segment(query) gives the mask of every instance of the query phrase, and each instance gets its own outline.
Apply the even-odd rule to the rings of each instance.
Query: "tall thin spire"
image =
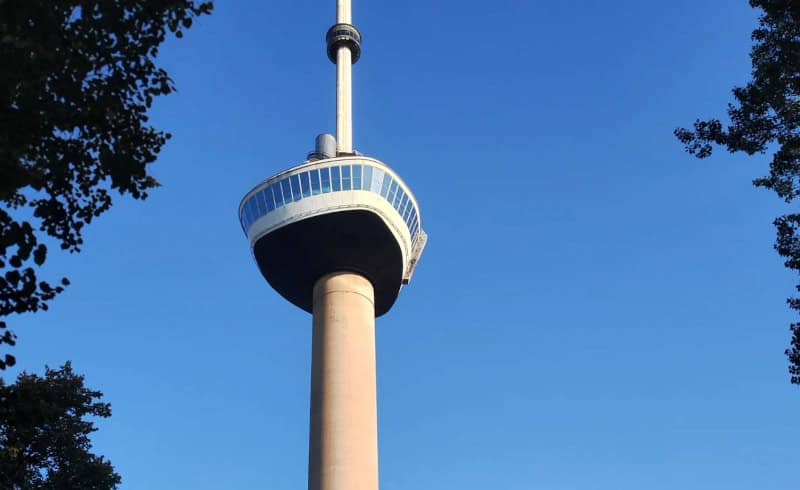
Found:
[[[352,24],[352,4],[351,0],[337,0],[337,22],[344,24]]]
[[[344,154],[353,154],[352,89],[352,66],[359,60],[361,49],[361,36],[359,32],[352,24],[352,7],[351,0],[337,0],[337,23],[327,32],[327,49],[329,59],[337,65],[337,134],[338,152]]]

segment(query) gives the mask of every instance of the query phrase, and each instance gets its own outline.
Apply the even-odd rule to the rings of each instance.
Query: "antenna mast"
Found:
[[[326,36],[327,44],[327,53],[330,60],[337,65],[337,149],[339,154],[353,154],[352,89],[352,65],[356,63],[360,57],[361,51],[361,34],[352,24],[352,7],[351,0],[337,0],[337,24],[330,28]]]

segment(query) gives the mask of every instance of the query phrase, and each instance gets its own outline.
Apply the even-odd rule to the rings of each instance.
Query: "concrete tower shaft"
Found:
[[[349,273],[335,273],[321,278],[314,286],[312,374],[309,458],[309,490],[378,490],[378,448],[374,301],[372,284],[361,275]]]

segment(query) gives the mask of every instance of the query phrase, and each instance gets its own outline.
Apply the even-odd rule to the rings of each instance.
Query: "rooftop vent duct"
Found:
[[[314,161],[336,157],[337,145],[335,137],[330,134],[321,134],[316,137],[315,151],[309,153],[307,159],[310,161]]]

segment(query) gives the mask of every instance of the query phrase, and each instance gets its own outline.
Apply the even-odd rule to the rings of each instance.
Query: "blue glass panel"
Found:
[[[258,207],[254,198],[255,197],[251,197],[249,201],[250,213],[251,218],[250,223],[251,224],[255,222],[259,217]]]
[[[393,203],[393,206],[398,212],[399,213],[403,204],[403,200],[407,198],[406,197],[404,190],[402,188],[398,188],[397,196],[396,197]]]
[[[276,182],[271,185],[270,188],[273,194],[275,206],[275,210],[279,208],[283,205],[283,201],[282,192],[280,184]]]
[[[264,215],[276,208],[270,207],[270,203],[266,202],[272,200],[272,193],[268,194],[269,188],[263,189],[259,193],[264,204]]]
[[[248,230],[254,219],[253,217],[252,206],[252,201],[248,200],[245,204],[243,208],[243,220],[245,223],[245,228]]]
[[[265,196],[267,204],[267,208],[268,212],[273,211],[275,208],[275,202],[273,196],[273,191],[271,186],[265,189]]]
[[[384,175],[385,175],[383,170],[376,167],[373,171],[373,181],[371,189],[375,194],[380,194],[382,184],[384,179]]]
[[[364,166],[363,173],[363,183],[362,188],[365,190],[371,190],[373,175],[373,167],[369,166]]]
[[[300,184],[298,175],[290,175],[291,186],[293,201],[298,201],[302,198],[301,193]]]
[[[341,167],[342,175],[342,190],[351,190],[351,168],[348,164]]]
[[[381,185],[381,197],[386,198],[386,197],[389,193],[389,189],[392,185],[392,178],[388,175],[390,174],[384,174],[383,178],[383,182]]]
[[[315,169],[310,171],[310,175],[312,191],[312,195],[317,195],[321,193],[319,171]]]
[[[260,217],[264,216],[264,211],[265,210],[261,209],[261,203],[259,198],[258,200],[258,195],[253,195],[252,200],[253,198],[253,211],[255,211],[255,213],[253,213],[254,217],[253,223],[255,223]]]
[[[275,182],[270,186],[272,190],[275,200],[275,205],[276,209],[283,206],[283,199],[282,195],[281,186],[279,182]]]
[[[331,174],[332,188],[334,192],[341,190],[340,169],[339,167],[331,167]]]
[[[249,227],[249,215],[248,206],[246,202],[242,209],[240,215],[240,222],[243,229],[246,234]]]
[[[256,210],[256,220],[266,212],[263,200],[260,197],[258,192],[253,194],[252,199],[254,203],[254,206]]]
[[[310,197],[311,193],[310,181],[309,172],[304,172],[300,175],[300,179],[302,190],[302,194],[304,198]]]
[[[251,216],[249,225],[250,224],[251,225],[259,218],[259,214],[257,205],[255,200],[252,196],[249,201],[250,215]]]
[[[408,195],[403,195],[403,199],[397,209],[402,218],[403,217],[405,216],[405,212],[409,202]]]
[[[353,190],[360,190],[362,187],[362,165],[352,165],[352,174]]]
[[[393,203],[395,197],[397,192],[398,184],[396,181],[392,181],[392,183],[390,187],[389,192],[386,197],[387,200],[390,204]]]
[[[256,197],[256,195],[254,195],[249,198],[248,204],[250,208],[251,224],[255,222],[260,216],[260,212]]]
[[[385,198],[386,197],[391,183],[392,183],[392,179],[388,173],[385,173],[381,188],[380,195]]]
[[[327,193],[331,192],[331,186],[330,173],[329,168],[320,168],[322,189],[323,193]]]
[[[263,191],[261,191],[253,198],[256,202],[258,209],[257,220],[263,216],[267,213],[266,205],[265,201],[263,197]]]
[[[413,204],[411,200],[409,199],[406,207],[403,213],[403,218],[406,223],[410,223],[411,211],[413,208]]]
[[[255,205],[256,213],[256,219],[261,216],[266,212],[265,209],[262,209],[263,205],[261,199],[258,198],[258,194],[254,194],[251,198],[253,201]]]
[[[291,202],[292,198],[290,182],[287,177],[280,182],[283,196],[284,204],[287,204]]]
[[[281,190],[280,185],[279,183],[274,183],[270,186],[273,192],[273,195],[275,199],[275,205],[276,209],[282,206],[283,203]]]
[[[251,201],[253,201],[253,223],[255,223],[259,218],[263,216],[266,211],[263,207],[262,201],[258,198],[258,194],[253,194],[253,197],[250,198]]]

